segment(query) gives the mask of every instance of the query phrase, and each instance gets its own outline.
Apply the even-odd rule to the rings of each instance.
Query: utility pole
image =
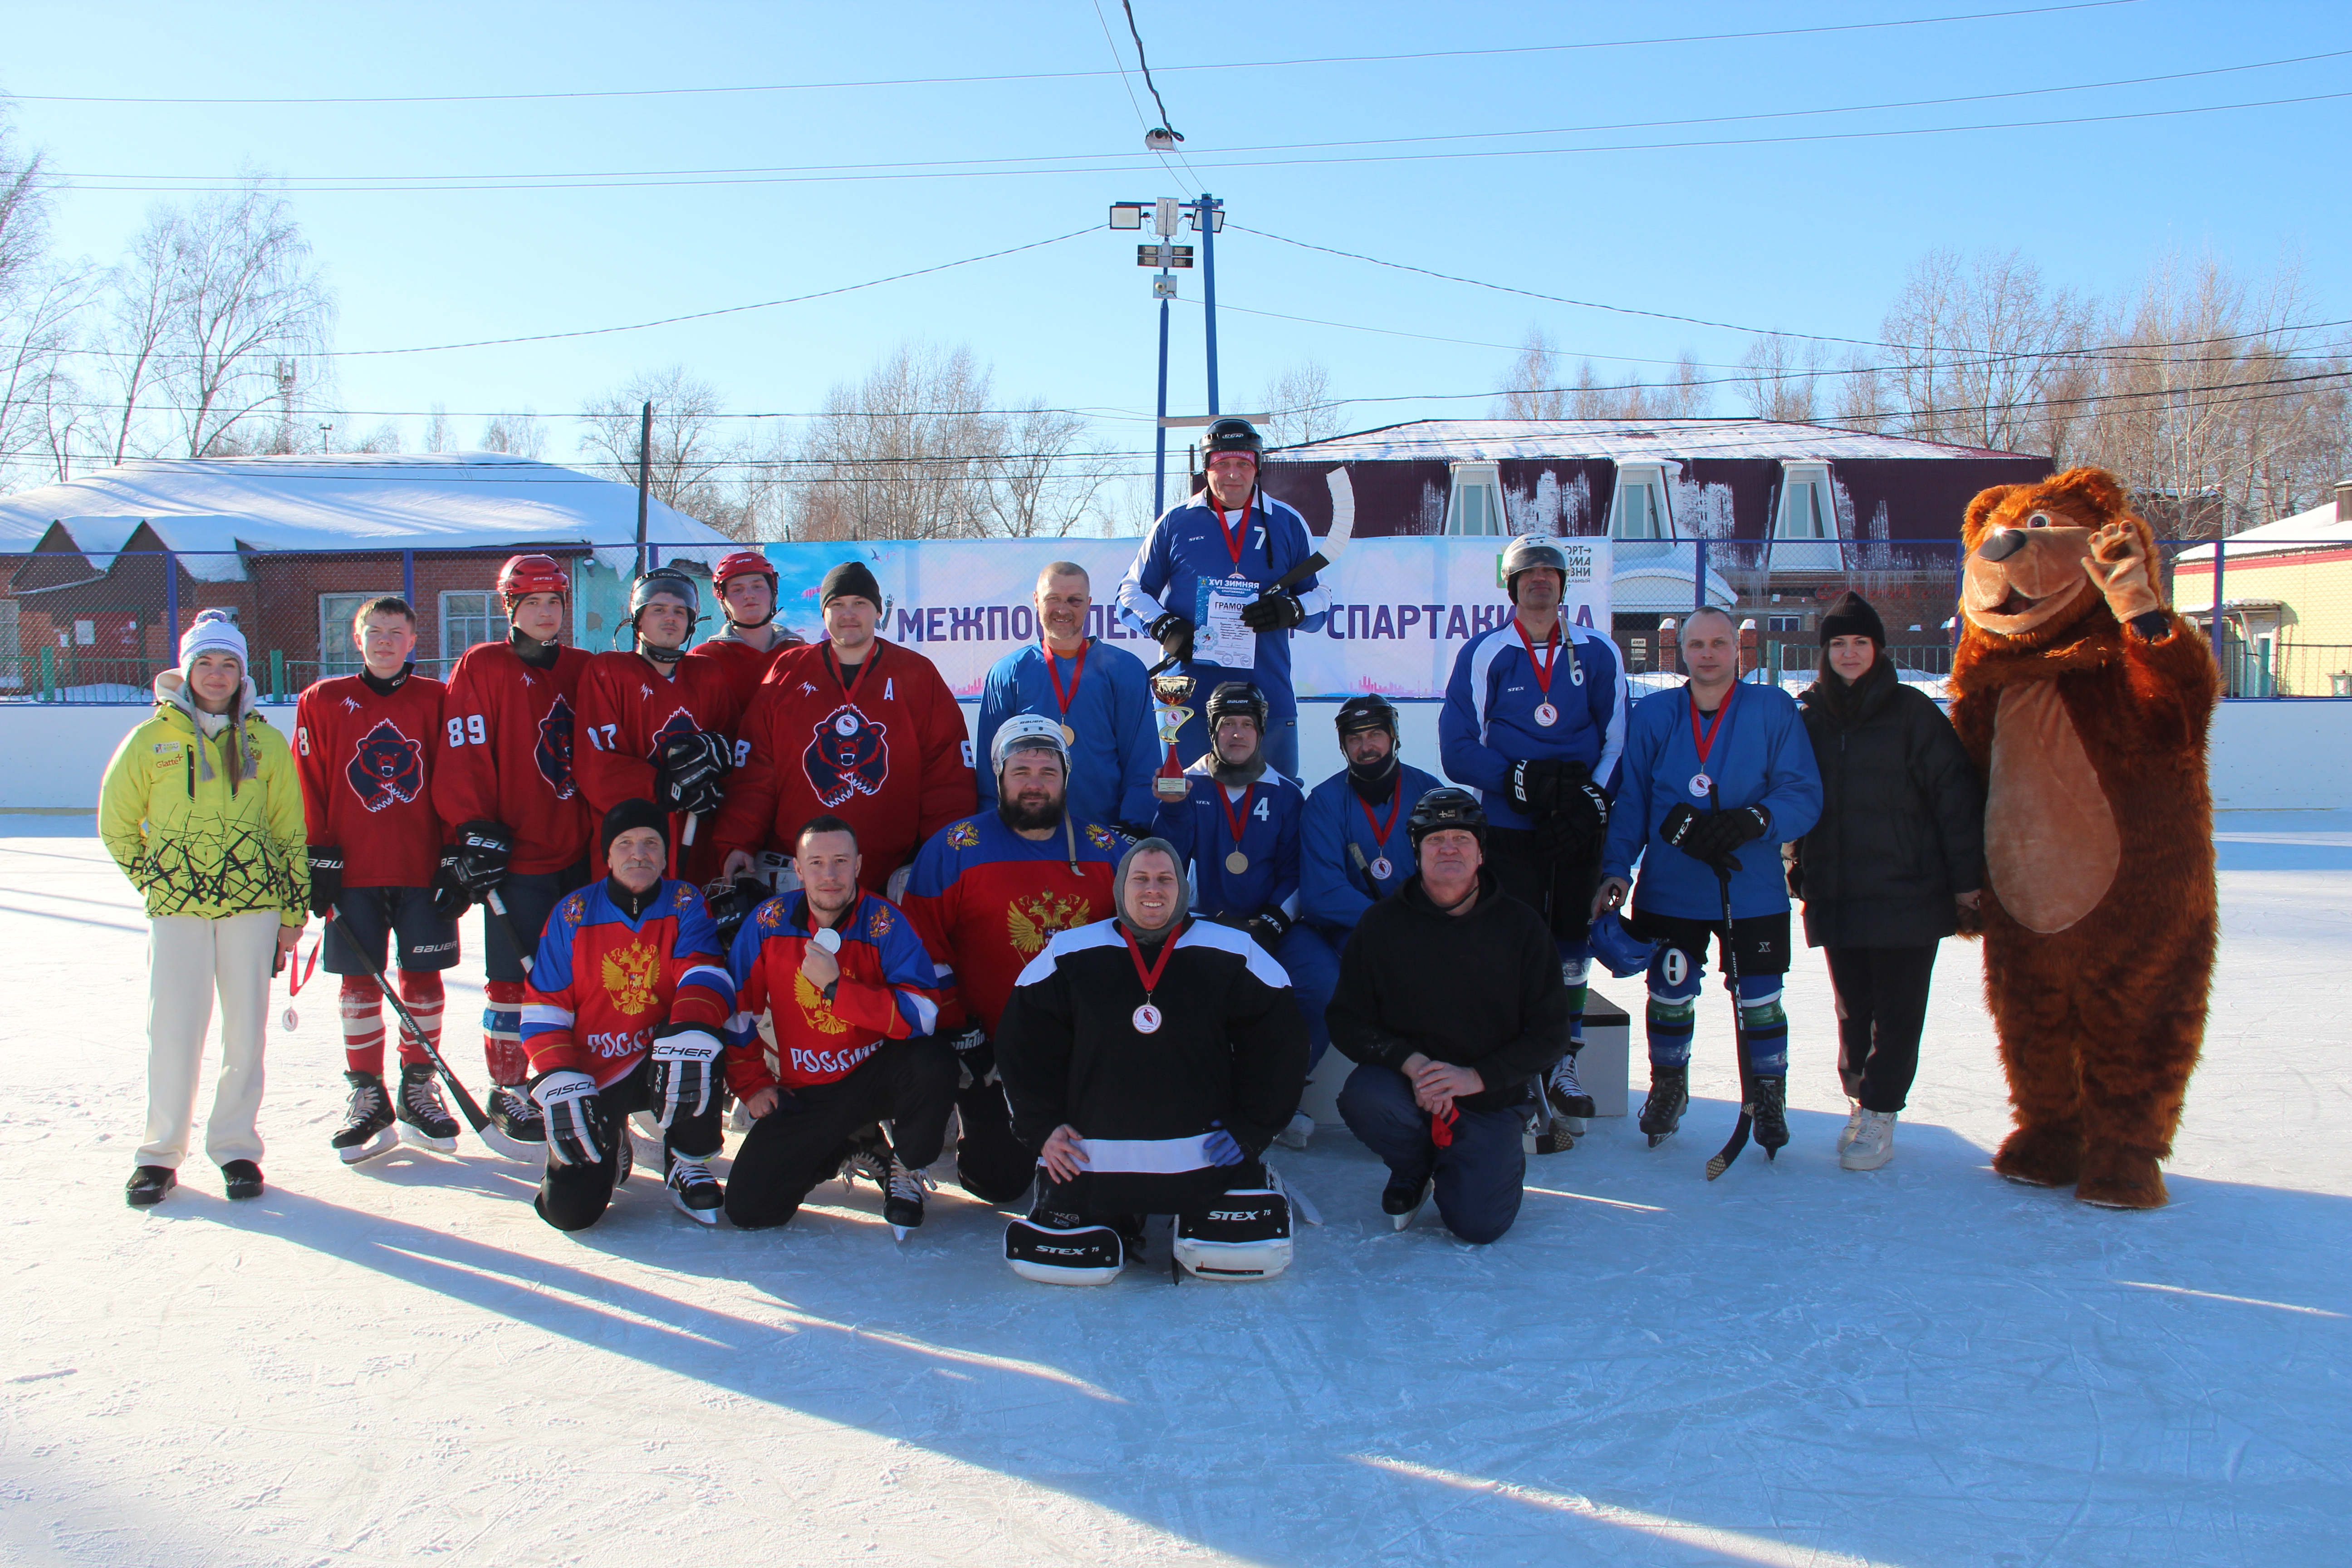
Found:
[[[1204,192],[1194,205],[1195,229],[1199,233],[1203,276],[1205,331],[1207,412],[1213,416],[1220,413],[1216,326],[1216,299],[1213,260],[1213,235],[1222,222],[1222,203]]]
[[[648,399],[643,405],[641,419],[635,547],[636,575],[642,576],[646,570],[649,475],[649,456],[653,405]]]

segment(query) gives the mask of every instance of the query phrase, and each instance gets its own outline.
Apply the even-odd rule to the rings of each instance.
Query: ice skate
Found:
[[[357,1163],[388,1152],[397,1143],[394,1115],[383,1079],[377,1075],[346,1070],[344,1076],[351,1090],[343,1124],[331,1138],[331,1144],[344,1163]]]
[[[520,1088],[497,1084],[492,1089],[485,1110],[492,1126],[505,1137],[516,1142],[543,1145],[546,1138],[544,1119],[538,1106]]]
[[[1652,1066],[1652,1085],[1639,1116],[1638,1125],[1654,1149],[1676,1132],[1682,1116],[1688,1104],[1688,1068],[1682,1066]]]
[[[703,1158],[666,1152],[667,1165],[666,1184],[672,1202],[680,1211],[705,1226],[715,1226],[724,1201],[723,1190]]]
[[[1786,1079],[1780,1075],[1760,1075],[1751,1079],[1753,1136],[1758,1146],[1764,1151],[1769,1160],[1776,1158],[1778,1151],[1788,1143],[1790,1137],[1785,1114]]]
[[[909,1232],[923,1223],[926,1195],[932,1184],[927,1173],[910,1168],[894,1155],[887,1160],[887,1176],[883,1206],[884,1217],[892,1228],[896,1239],[903,1242]]]
[[[1556,1063],[1545,1083],[1545,1096],[1556,1117],[1569,1134],[1582,1136],[1587,1131],[1589,1119],[1596,1114],[1592,1098],[1582,1089],[1576,1074],[1576,1055],[1572,1050]]]
[[[1394,1229],[1401,1232],[1409,1229],[1417,1220],[1433,1191],[1433,1177],[1423,1177],[1417,1182],[1392,1174],[1381,1195],[1381,1208],[1390,1215]]]

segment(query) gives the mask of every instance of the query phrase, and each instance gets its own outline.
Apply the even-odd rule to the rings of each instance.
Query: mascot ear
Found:
[[[1965,548],[1972,550],[1982,533],[1987,521],[2007,498],[2020,487],[2002,485],[1989,488],[1979,492],[1969,503],[1964,515],[1962,540]]]
[[[2073,502],[2076,507],[2105,521],[2122,516],[2126,510],[2125,495],[2114,474],[2095,467],[2081,467],[2067,470],[2048,482],[2047,489],[2051,500]]]

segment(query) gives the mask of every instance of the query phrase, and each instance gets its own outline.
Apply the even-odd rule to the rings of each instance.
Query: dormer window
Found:
[[[1615,540],[1671,540],[1675,536],[1664,464],[1620,463],[1617,468],[1608,532]]]
[[[1449,536],[1502,536],[1510,532],[1501,497],[1498,465],[1491,461],[1463,461],[1451,464],[1452,486],[1444,532]]]
[[[1781,570],[1835,572],[1842,568],[1836,509],[1828,464],[1820,462],[1788,462],[1783,464],[1783,478],[1772,531],[1771,566]]]

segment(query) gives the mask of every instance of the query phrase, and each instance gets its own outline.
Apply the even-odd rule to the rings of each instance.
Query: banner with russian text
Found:
[[[778,621],[812,641],[823,636],[817,592],[826,571],[853,555],[872,569],[886,599],[881,635],[931,657],[957,697],[975,700],[993,662],[1038,637],[1032,596],[1039,572],[1052,561],[1072,561],[1088,573],[1095,600],[1088,630],[1152,664],[1160,658],[1156,643],[1121,622],[1114,608],[1118,584],[1135,559],[1140,541],[1064,538],[1045,540],[880,541],[771,544],[762,548],[780,573]],[[1497,577],[1502,537],[1359,539],[1320,578],[1334,600],[1330,615],[1293,633],[1293,682],[1302,700],[1374,690],[1397,699],[1442,699],[1455,657],[1469,637],[1504,624],[1511,612]],[[1605,630],[1610,626],[1611,542],[1603,537],[1559,540],[1570,563],[1562,613],[1574,623]]]

